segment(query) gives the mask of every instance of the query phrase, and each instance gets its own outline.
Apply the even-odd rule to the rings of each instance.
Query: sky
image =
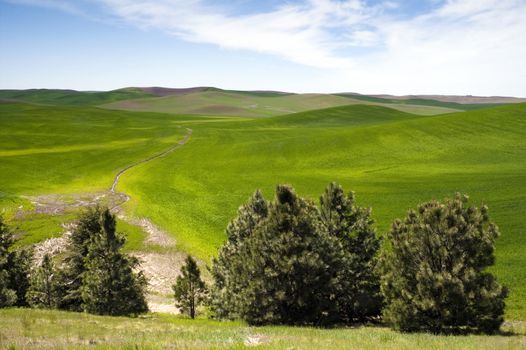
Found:
[[[303,92],[355,92],[367,94],[441,94],[526,97],[526,0],[229,0],[0,0],[0,89],[63,88],[82,90],[108,90],[131,86],[153,86],[176,87],[213,86],[228,89]]]

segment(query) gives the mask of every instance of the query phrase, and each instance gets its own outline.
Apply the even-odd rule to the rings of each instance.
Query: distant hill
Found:
[[[371,97],[375,97],[387,99],[400,100],[432,100],[444,102],[448,102],[462,104],[502,104],[519,103],[526,102],[526,98],[511,97],[501,96],[476,96],[468,95],[464,96],[452,95],[407,95],[403,96],[385,95],[370,95]]]
[[[401,96],[379,95],[364,95],[353,93],[322,94],[308,93],[299,94],[279,91],[253,91],[225,90],[213,87],[169,88],[163,87],[130,87],[109,91],[85,91],[50,89],[8,90],[0,90],[0,102],[12,101],[43,105],[76,106],[95,106],[108,109],[195,115],[208,115],[254,117],[269,117],[312,110],[359,104],[383,106],[418,115],[431,115],[478,109],[526,101],[526,99],[507,97],[446,96],[438,95],[419,95]]]
[[[93,106],[112,102],[122,100],[151,97],[155,97],[155,95],[139,88],[126,88],[110,91],[84,91],[53,89],[40,89],[18,90],[0,90],[0,100],[7,101],[13,101],[47,105],[76,106]]]

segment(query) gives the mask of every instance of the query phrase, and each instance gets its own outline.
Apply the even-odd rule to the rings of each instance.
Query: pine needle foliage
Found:
[[[11,289],[9,284],[10,276],[8,268],[8,264],[11,252],[10,253],[10,249],[14,242],[14,237],[5,223],[3,218],[0,214],[0,307],[8,307],[14,305],[17,300],[16,290]]]
[[[27,306],[25,295],[29,286],[29,280],[30,264],[32,257],[31,251],[26,249],[14,250],[13,247],[15,240],[14,235],[4,221],[2,215],[0,215],[0,307],[19,306]]]
[[[411,210],[403,221],[398,219],[393,223],[388,237],[391,247],[383,253],[382,262],[383,276],[381,282],[381,287],[386,303],[384,317],[394,328],[403,331],[427,331],[435,333],[478,332],[495,333],[502,323],[507,289],[498,284],[493,275],[486,270],[495,263],[494,250],[495,241],[499,234],[497,226],[490,222],[486,205],[480,208],[468,206],[468,197],[458,194],[452,199],[446,199],[444,203],[433,201],[419,205],[416,211]]]
[[[81,294],[84,310],[91,313],[103,315],[136,315],[148,311],[145,295],[147,282],[142,272],[134,272],[135,268],[139,265],[139,261],[134,257],[128,256],[120,251],[125,242],[124,236],[116,232],[116,223],[115,216],[110,213],[108,209],[104,209],[99,217],[98,224],[101,229],[100,234],[91,237],[84,262],[86,270],[82,275],[82,281]]]
[[[375,272],[381,240],[376,235],[370,209],[356,206],[353,192],[345,193],[341,186],[333,182],[328,185],[320,199],[320,212],[321,218],[329,234],[338,239],[342,245],[344,262],[339,272],[339,283],[337,297],[339,311],[341,320],[347,322],[363,321],[381,315],[382,300],[380,292],[380,277],[376,270]]]
[[[220,248],[218,257],[213,259],[211,272],[215,282],[211,291],[211,307],[216,317],[233,319],[234,318],[240,317],[240,309],[243,302],[243,296],[241,292],[247,287],[248,279],[246,274],[246,267],[241,252],[246,251],[246,239],[251,236],[255,228],[268,214],[268,208],[269,204],[264,198],[261,192],[258,189],[252,196],[247,203],[239,208],[237,217],[230,222],[226,230],[227,240],[225,244]]]
[[[200,270],[195,260],[189,255],[188,255],[181,269],[181,275],[177,277],[176,282],[172,287],[173,288],[176,305],[182,312],[187,314],[194,320],[198,306],[206,300],[207,296],[207,289],[204,282],[202,280],[200,274]]]
[[[40,308],[49,308],[47,309],[55,308],[59,305],[60,297],[61,299],[60,284],[56,269],[51,256],[49,254],[45,254],[42,261],[41,265],[37,267],[30,277],[30,286],[27,293],[27,299],[30,306]]]
[[[60,274],[63,295],[58,308],[74,311],[83,311],[83,301],[81,293],[82,285],[82,276],[87,271],[86,260],[88,254],[89,246],[93,238],[99,235],[102,229],[100,223],[100,219],[103,212],[102,208],[97,206],[89,208],[80,215],[75,226],[70,235],[67,249],[63,263],[61,267]]]
[[[298,196],[290,186],[282,185],[277,186],[275,200],[267,204],[257,192],[248,205],[240,210],[240,215],[229,227],[249,227],[249,230],[241,232],[247,233],[230,257],[237,262],[224,266],[231,277],[237,274],[238,282],[234,297],[227,283],[225,293],[235,300],[234,311],[241,318],[254,325],[273,324],[298,324],[323,325],[334,322],[337,317],[337,305],[334,299],[337,281],[337,273],[341,259],[339,242],[328,234],[320,218],[319,211],[313,203]],[[240,224],[245,217],[257,218],[256,222],[248,221],[247,225]],[[259,208],[261,215],[254,216],[255,208]],[[223,260],[218,260],[216,264],[221,264]]]

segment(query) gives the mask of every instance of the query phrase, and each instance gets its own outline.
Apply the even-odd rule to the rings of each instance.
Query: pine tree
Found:
[[[82,281],[81,294],[84,310],[91,313],[106,315],[134,315],[146,312],[148,309],[145,298],[146,280],[142,272],[135,273],[134,269],[139,263],[137,259],[119,252],[125,242],[125,238],[116,232],[116,225],[115,216],[110,213],[109,209],[105,209],[99,218],[100,234],[92,236],[84,262],[86,270],[82,275]]]
[[[176,282],[173,286],[174,294],[176,305],[183,313],[187,313],[193,320],[195,317],[197,308],[206,298],[207,290],[205,284],[201,279],[200,275],[200,271],[195,260],[189,255],[188,255],[185,261],[185,265],[181,269],[181,275],[177,277]]]
[[[14,242],[14,237],[5,223],[3,218],[0,214],[0,307],[6,307],[14,305],[16,303],[17,299],[16,291],[10,288],[10,275],[8,265],[11,253],[10,249]]]
[[[345,321],[361,321],[371,317],[379,316],[381,312],[382,300],[380,293],[380,282],[379,275],[375,271],[377,260],[377,256],[380,246],[380,239],[376,237],[375,231],[373,227],[374,222],[370,216],[370,209],[355,206],[354,192],[345,195],[342,187],[333,182],[326,189],[320,200],[320,212],[322,220],[330,234],[338,239],[343,246],[344,261],[343,268],[339,271],[340,281],[339,290],[337,296],[341,318]]]
[[[14,236],[5,223],[3,218],[0,214],[0,307],[17,306],[27,306],[25,296],[28,286],[29,270],[31,258],[31,251],[24,249],[16,251],[11,249],[15,241]]]
[[[246,287],[247,279],[241,272],[244,268],[244,263],[239,254],[243,249],[247,237],[251,236],[254,229],[268,214],[268,203],[258,189],[245,205],[241,206],[238,210],[238,216],[230,222],[226,229],[227,241],[221,248],[217,258],[213,260],[211,272],[214,279],[214,284],[211,293],[211,307],[217,317],[224,318],[234,318],[239,317],[239,309],[241,304],[240,293]]]
[[[33,257],[33,253],[31,248],[21,248],[11,253],[8,259],[9,283],[9,288],[15,291],[17,298],[14,306],[21,307],[29,306],[26,298],[26,294],[28,290],[30,282],[29,281],[30,278],[31,264]]]
[[[45,254],[41,264],[38,268],[36,268],[30,279],[30,286],[27,293],[27,298],[28,302],[32,307],[51,308],[55,308],[58,306],[60,297],[59,288],[59,283],[56,269],[51,257],[49,254]]]
[[[84,211],[80,216],[70,236],[64,261],[59,271],[59,278],[61,282],[62,295],[59,308],[74,311],[82,311],[82,304],[83,302],[81,293],[82,283],[82,275],[87,271],[86,260],[90,243],[92,239],[100,234],[102,229],[100,223],[100,219],[104,209],[97,207],[91,207]]]
[[[498,228],[489,219],[487,206],[480,208],[467,206],[468,197],[457,194],[454,199],[449,199],[442,203],[433,201],[420,205],[416,211],[410,211],[404,221],[396,220],[393,224],[388,238],[392,249],[386,250],[382,258],[383,275],[381,285],[386,303],[385,318],[396,329],[404,331],[456,332],[479,331],[491,333],[497,331],[503,321],[504,302],[507,292],[486,269],[494,264],[494,243],[499,234]]]
[[[240,316],[250,324],[303,324],[320,325],[333,322],[337,316],[337,306],[334,296],[337,280],[337,274],[341,260],[341,246],[338,241],[329,235],[321,221],[318,209],[312,203],[297,196],[292,188],[282,185],[277,187],[275,200],[270,205],[267,216],[259,222],[237,255],[241,261],[239,274],[245,279],[246,286],[239,292],[240,305],[239,310]]]

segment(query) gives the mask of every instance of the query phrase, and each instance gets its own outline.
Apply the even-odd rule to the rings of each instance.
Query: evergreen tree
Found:
[[[59,290],[59,285],[58,278],[54,264],[50,255],[45,253],[41,265],[37,268],[36,268],[30,279],[30,286],[27,293],[27,298],[28,302],[32,307],[51,308],[55,308],[58,306],[60,297]]]
[[[23,248],[12,252],[8,259],[9,283],[9,288],[15,291],[17,297],[17,301],[13,306],[22,307],[29,305],[26,299],[26,294],[29,288],[30,282],[31,265],[33,258],[33,251],[29,248]]]
[[[11,253],[10,249],[14,242],[14,237],[5,223],[3,218],[0,214],[0,307],[6,307],[14,305],[17,300],[17,296],[16,291],[10,288],[10,275],[8,265]]]
[[[362,321],[369,317],[380,316],[382,300],[380,293],[380,281],[379,276],[375,271],[377,260],[377,254],[380,247],[380,239],[376,237],[375,231],[373,227],[374,222],[370,216],[370,209],[357,207],[355,204],[354,193],[345,194],[341,186],[331,182],[320,199],[321,208],[320,212],[322,220],[330,234],[338,239],[342,245],[344,258],[343,268],[339,272],[340,280],[339,289],[337,295],[339,311],[342,319],[346,321]]]
[[[0,214],[0,307],[17,306],[27,306],[25,295],[28,287],[29,269],[32,256],[30,250],[24,250],[13,251],[12,247],[15,241],[14,236],[5,223],[3,218]]]
[[[455,198],[447,200],[443,203],[433,201],[420,205],[416,211],[410,211],[404,221],[397,220],[393,223],[389,236],[392,249],[386,251],[382,259],[383,276],[381,286],[386,301],[385,318],[395,328],[403,331],[460,332],[468,331],[497,332],[503,320],[504,302],[507,292],[486,269],[494,264],[494,243],[499,234],[497,227],[489,221],[488,210],[486,206],[479,208],[467,206],[468,197],[457,194]]]
[[[82,311],[82,297],[81,293],[82,283],[82,275],[87,271],[86,260],[90,243],[93,238],[100,235],[102,229],[100,223],[100,219],[104,209],[97,207],[91,207],[82,213],[70,235],[67,249],[64,261],[59,272],[59,278],[61,282],[61,291],[62,295],[59,308],[75,311]]]
[[[200,271],[195,260],[189,255],[186,259],[185,264],[181,269],[181,275],[177,277],[176,282],[173,286],[174,294],[176,305],[183,313],[187,313],[193,320],[195,317],[197,308],[204,300],[205,302],[207,292],[205,284],[201,279],[200,275]]]
[[[82,275],[82,281],[81,294],[84,310],[91,313],[106,315],[134,315],[149,311],[145,299],[146,280],[142,272],[135,273],[134,269],[139,263],[137,259],[119,252],[125,242],[125,238],[116,232],[116,225],[115,216],[110,213],[109,209],[105,209],[100,216],[98,225],[102,228],[100,234],[91,236],[90,241],[84,263],[86,270]]]
[[[227,240],[220,250],[217,258],[213,260],[211,272],[214,279],[214,283],[211,295],[211,306],[216,316],[223,318],[234,318],[239,317],[239,310],[241,303],[241,291],[246,287],[248,279],[243,273],[245,268],[243,260],[240,255],[247,237],[251,236],[254,229],[268,214],[268,203],[263,197],[259,189],[253,195],[246,204],[239,208],[237,217],[229,223],[226,230]]]
[[[239,315],[251,324],[313,324],[320,325],[333,322],[337,317],[337,306],[334,296],[338,282],[337,275],[342,260],[340,243],[328,234],[320,218],[319,212],[313,203],[298,197],[291,187],[281,185],[277,187],[275,200],[268,209],[268,215],[259,222],[236,256],[241,262],[239,271],[246,285],[239,293]]]

